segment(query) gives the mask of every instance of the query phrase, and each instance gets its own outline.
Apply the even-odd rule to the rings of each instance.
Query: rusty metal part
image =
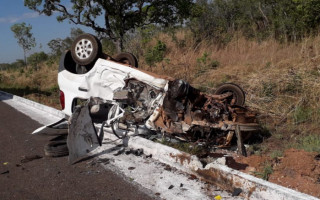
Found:
[[[256,123],[256,113],[253,112],[243,107],[230,104],[229,97],[233,95],[229,92],[218,95],[210,95],[202,93],[201,92],[182,81],[177,80],[169,83],[169,89],[167,95],[164,99],[163,106],[159,108],[160,112],[155,122],[156,129],[166,134],[186,138],[190,141],[205,141],[209,144],[215,145],[219,147],[226,147],[230,146],[233,138],[237,135],[238,142],[243,144],[242,140],[246,138],[239,135],[249,136],[250,134],[241,133],[259,130],[260,126]],[[242,154],[245,154],[244,151],[242,148]]]
[[[246,157],[247,155],[246,149],[243,142],[242,133],[240,129],[239,125],[237,125],[236,128],[235,132],[237,137],[237,144],[238,150],[238,154],[242,155]]]
[[[241,144],[251,135],[248,133],[257,130],[261,127],[257,124],[256,115],[257,114],[244,107],[230,104],[230,98],[233,94],[229,91],[222,94],[205,94],[194,88],[186,82],[182,80],[175,80],[169,81],[167,91],[162,91],[135,79],[128,79],[124,88],[115,92],[113,99],[120,103],[125,113],[120,119],[119,123],[135,125],[136,126],[145,124],[149,129],[161,132],[171,137],[177,137],[182,140],[194,142],[204,142],[208,145],[219,147],[230,147],[235,136]]]

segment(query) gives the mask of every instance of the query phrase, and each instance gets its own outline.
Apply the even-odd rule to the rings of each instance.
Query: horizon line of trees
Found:
[[[269,38],[273,38],[280,42],[293,42],[298,41],[305,37],[318,34],[320,30],[320,0],[197,0],[193,10],[193,19],[190,20],[189,26],[197,38],[210,38],[219,43],[227,41],[237,32],[241,32],[246,38],[261,40]]]
[[[167,29],[175,30],[177,28],[182,28],[191,31],[193,36],[196,41],[208,40],[209,42],[221,45],[227,44],[239,32],[246,38],[261,41],[269,38],[273,38],[280,42],[295,42],[309,36],[313,36],[319,34],[320,28],[320,0],[198,0],[194,1],[190,0],[162,0],[158,1],[152,0],[131,0],[127,1],[119,0],[96,0],[90,1],[72,0],[72,10],[65,10],[65,5],[58,0],[52,0],[48,1],[40,0],[25,0],[24,3],[26,7],[46,15],[51,16],[53,12],[58,13],[57,20],[59,21],[68,20],[72,23],[81,25],[91,27],[102,41],[104,46],[110,48],[112,52],[123,50],[133,37],[144,37],[144,31],[157,32]],[[19,44],[24,49],[24,54],[35,46],[35,40],[32,35],[31,30],[31,25],[27,26],[24,23],[12,25],[12,31],[14,32]],[[80,28],[72,29],[70,36],[64,39],[58,38],[52,40],[47,44],[51,50],[49,57],[52,56],[58,57],[64,50],[70,47],[74,38],[83,32]],[[99,17],[104,17],[104,24],[100,25],[93,21]],[[28,60],[25,55],[24,63]]]

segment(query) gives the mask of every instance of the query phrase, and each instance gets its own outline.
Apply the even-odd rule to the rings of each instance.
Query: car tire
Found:
[[[234,105],[243,106],[245,102],[245,93],[241,87],[235,84],[231,83],[227,83],[219,86],[214,93],[214,94],[218,95],[223,94],[227,92],[232,92],[233,94],[232,99],[229,100],[229,102],[230,104],[233,98],[235,99]]]
[[[97,58],[102,55],[102,46],[98,38],[90,34],[82,34],[75,39],[72,44],[71,50],[71,54],[73,59],[78,65],[85,66],[91,64],[96,61]]]
[[[68,147],[67,146],[67,142],[65,141],[53,141],[51,142],[50,142],[44,146],[44,151],[46,156],[53,157],[58,157],[65,156],[69,155]]]
[[[118,62],[125,64],[127,64],[131,66],[132,67],[138,68],[138,62],[136,57],[131,53],[120,53],[118,54],[114,57],[114,59],[117,63]]]

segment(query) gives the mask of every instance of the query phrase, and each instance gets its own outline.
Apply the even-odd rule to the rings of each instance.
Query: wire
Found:
[[[116,133],[114,126],[114,122],[111,123],[111,128],[113,133],[117,138],[122,139],[126,138],[128,133],[128,124],[126,124],[127,126],[127,128],[125,132],[125,135],[121,137]]]

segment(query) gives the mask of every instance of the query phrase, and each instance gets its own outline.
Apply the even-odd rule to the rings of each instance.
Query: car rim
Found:
[[[76,45],[75,50],[76,54],[79,59],[85,59],[89,58],[93,51],[93,46],[91,41],[86,39],[83,39],[79,41]]]

